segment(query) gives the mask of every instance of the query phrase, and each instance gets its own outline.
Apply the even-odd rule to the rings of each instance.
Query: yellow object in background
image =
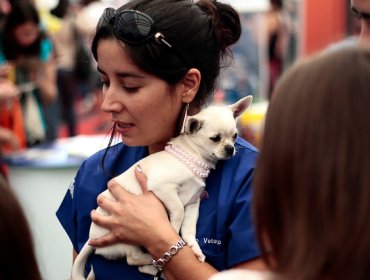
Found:
[[[262,102],[253,103],[249,109],[241,115],[239,121],[240,131],[241,137],[242,137],[255,146],[259,148],[262,134],[264,127],[264,122],[267,109],[268,105],[268,101],[260,101]]]
[[[59,18],[51,14],[50,11],[51,10],[57,6],[59,1],[57,0],[35,0],[35,3],[40,16],[41,21],[45,30],[51,33],[53,33],[59,30],[62,26],[61,21]]]
[[[41,10],[39,11],[41,20],[45,28],[48,32],[53,33],[57,32],[61,28],[62,24],[60,19],[53,15],[47,10]]]

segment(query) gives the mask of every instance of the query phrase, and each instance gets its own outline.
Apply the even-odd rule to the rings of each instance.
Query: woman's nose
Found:
[[[110,87],[110,88],[106,90],[103,94],[103,101],[101,105],[101,110],[104,112],[108,113],[115,112],[119,112],[121,111],[123,107],[121,101],[118,97],[114,89]]]

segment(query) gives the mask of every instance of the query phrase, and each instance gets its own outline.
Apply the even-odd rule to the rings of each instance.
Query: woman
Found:
[[[211,280],[251,279],[322,280],[326,279],[347,280],[361,280],[370,279],[369,261],[370,257],[370,132],[370,122],[368,78],[370,74],[370,50],[349,49],[318,56],[300,63],[284,74],[278,83],[267,114],[261,153],[255,173],[253,206],[259,240],[264,258],[272,272],[263,274],[249,271],[231,270],[212,277]]]
[[[13,66],[12,71],[8,73],[8,79],[17,85],[21,95],[21,101],[26,133],[27,147],[47,140],[54,140],[56,137],[56,124],[57,110],[51,106],[56,104],[55,101],[57,96],[56,77],[56,70],[52,42],[42,30],[38,12],[32,3],[26,2],[17,2],[12,8],[10,13],[6,17],[0,40],[0,65],[8,63]]]
[[[179,134],[188,103],[190,115],[197,112],[211,101],[215,85],[221,66],[220,59],[228,55],[229,47],[239,39],[241,28],[238,14],[231,6],[208,0],[196,2],[185,0],[133,0],[118,9],[106,9],[98,24],[92,47],[103,86],[103,111],[110,114],[114,123],[113,132],[121,136],[123,143],[98,153],[84,162],[69,189],[57,213],[59,219],[69,236],[77,253],[88,238],[91,211],[97,207],[96,198],[106,187],[109,180],[127,169],[148,154],[163,150],[167,141]],[[251,183],[257,152],[251,144],[237,138],[237,155],[229,160],[220,162],[207,179],[198,221],[197,234],[198,241],[206,257],[206,263],[199,262],[190,248],[185,245],[164,267],[165,279],[206,279],[219,270],[234,267],[260,268],[259,252],[250,218]],[[119,201],[114,202],[100,195],[98,204],[112,214],[108,217],[92,214],[94,222],[111,230],[111,234],[91,243],[94,247],[123,242],[143,246],[156,260],[180,240],[180,236],[173,230],[162,204],[152,193],[147,192],[137,197],[126,192],[111,180],[108,187]],[[128,265],[125,260],[110,261],[94,254],[87,266],[92,266],[97,279],[154,279],[149,275],[139,273],[138,267]]]

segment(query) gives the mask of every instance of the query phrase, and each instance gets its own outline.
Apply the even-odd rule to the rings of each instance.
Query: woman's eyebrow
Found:
[[[141,78],[141,79],[145,77],[144,76],[135,72],[129,71],[123,71],[121,72],[117,72],[116,74],[117,76],[122,78],[126,77]],[[100,68],[97,65],[97,71],[102,74],[106,75],[105,71]]]
[[[144,77],[144,76],[134,72],[130,72],[130,71],[128,72],[117,72],[117,76],[123,78],[127,77],[136,78],[143,79]]]

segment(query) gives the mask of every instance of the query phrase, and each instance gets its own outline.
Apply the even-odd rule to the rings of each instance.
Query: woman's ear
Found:
[[[190,68],[184,77],[181,83],[182,83],[182,93],[181,91],[182,98],[182,102],[185,103],[191,103],[192,101],[195,97],[198,91],[200,84],[201,78],[201,74],[199,70],[195,68]]]

